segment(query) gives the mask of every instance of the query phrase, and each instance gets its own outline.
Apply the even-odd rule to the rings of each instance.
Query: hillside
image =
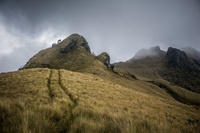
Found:
[[[157,47],[153,47],[148,50],[145,51],[145,53],[152,53],[152,51],[158,51],[155,53],[159,53],[161,54],[151,55],[147,55],[141,58],[138,58],[138,53],[140,56],[141,52],[140,50],[132,59],[131,59],[125,62],[120,62],[115,64],[115,67],[125,70],[134,75],[139,79],[147,81],[150,81],[165,80],[173,84],[181,87],[185,89],[196,93],[200,93],[200,69],[199,60],[198,60],[189,54],[186,54],[185,52],[175,48],[168,48],[167,52],[160,50],[161,49]]]
[[[110,58],[108,54],[104,52],[98,56],[91,54],[89,46],[83,37],[77,34],[73,34],[55,46],[41,51],[28,61],[23,69],[15,72],[3,73],[0,74],[0,132],[25,132],[41,132],[39,133],[47,132],[51,133],[60,132],[111,132],[115,133],[120,132],[181,132],[200,132],[200,94],[192,92],[175,85],[170,84],[169,82],[150,72],[146,75],[142,75],[142,70],[133,71],[127,72],[127,70],[112,67],[110,63]],[[154,58],[154,62],[160,62],[160,58]],[[154,68],[162,68],[162,62]],[[142,62],[138,61],[138,68],[141,68]],[[148,66],[154,65],[147,62]],[[165,53],[162,51],[163,59]],[[153,78],[157,80],[152,80]],[[173,92],[172,94],[169,90]]]
[[[50,48],[41,51],[30,59],[27,63],[23,68],[23,69],[36,68],[42,68],[61,69],[65,69],[73,71],[78,71],[85,72],[89,70],[90,70],[90,72],[102,71],[98,69],[106,69],[109,67],[110,63],[110,58],[108,54],[104,52],[98,56],[93,55],[90,51],[90,48],[87,42],[83,36],[77,34],[73,34],[58,44]]]

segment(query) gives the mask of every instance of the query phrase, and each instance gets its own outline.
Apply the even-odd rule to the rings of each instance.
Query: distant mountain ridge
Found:
[[[147,80],[153,80],[160,77],[172,83],[180,86],[188,90],[200,93],[200,59],[199,52],[191,48],[184,48],[183,51],[176,48],[169,47],[167,51],[166,52],[161,50],[157,45],[156,47],[152,47],[149,49],[144,49],[137,52],[135,56],[129,60],[125,62],[116,63],[116,67],[120,68],[129,72],[138,76],[139,77],[144,78]]]

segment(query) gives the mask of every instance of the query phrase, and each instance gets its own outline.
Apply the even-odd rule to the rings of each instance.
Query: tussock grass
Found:
[[[58,83],[58,73],[56,70],[42,69],[34,69],[30,70],[23,70],[16,72],[5,74],[0,75],[1,79],[0,84],[0,118],[1,127],[0,132],[20,132],[29,133],[36,132],[40,133],[47,132],[65,132],[69,131],[70,119],[71,114],[70,109],[73,103],[70,100],[69,96],[66,95],[60,87]]]
[[[90,73],[83,73],[69,71],[65,70],[45,69],[34,69],[24,70],[0,75],[0,132],[21,132],[28,133],[37,132],[41,133],[46,132],[118,132],[129,132],[153,132],[200,132],[200,127],[199,123],[200,117],[200,112],[199,107],[195,107],[183,104],[175,100],[163,90],[155,85],[142,81],[130,78],[124,78],[116,74],[111,73],[109,70],[103,68],[98,70],[95,75],[91,73],[95,72],[95,67],[90,68]]]
[[[43,50],[34,56],[25,66],[23,70],[15,72],[0,74],[0,132],[31,133],[40,133],[49,132],[47,133],[83,132],[88,133],[93,132],[133,133],[176,132],[188,132],[195,133],[200,132],[200,110],[199,106],[195,106],[184,104],[176,100],[172,97],[161,87],[165,86],[169,87],[172,91],[185,100],[196,103],[199,102],[199,95],[188,92],[179,87],[170,84],[160,78],[158,70],[162,70],[161,58],[153,58],[153,60],[148,59],[144,62],[139,60],[132,66],[138,69],[131,69],[132,65],[128,66],[128,72],[118,69],[114,69],[114,72],[106,67],[103,60],[87,51],[82,45],[85,43],[84,38],[74,34],[54,47]],[[66,53],[59,52],[74,40],[81,46],[71,50]],[[155,85],[146,81],[151,81],[161,83],[161,86]],[[136,80],[133,75],[137,76]]]
[[[143,82],[144,86],[140,86],[141,83],[135,84],[137,80],[131,82],[133,87],[128,88],[119,84],[115,83],[111,80],[107,80],[90,74],[84,74],[61,70],[61,78],[64,85],[70,92],[74,96],[78,97],[78,106],[73,110],[74,119],[72,129],[72,131],[76,132],[80,131],[87,132],[87,131],[91,132],[95,131],[102,132],[165,132],[183,132],[187,130],[193,132],[199,131],[199,127],[198,123],[191,125],[188,122],[189,119],[194,119],[198,121],[199,117],[199,111],[190,106],[182,104],[173,99],[169,95],[159,88],[150,84]],[[149,90],[149,94],[141,91],[138,91],[137,87],[143,90]],[[151,87],[160,91],[157,91],[158,95],[155,95],[155,92],[150,90]],[[129,85],[129,81],[125,82],[122,83],[128,83]],[[159,95],[160,92],[164,95]],[[188,115],[188,110],[191,112]],[[184,128],[180,128],[183,126],[184,124]],[[112,79],[114,80],[114,76]]]

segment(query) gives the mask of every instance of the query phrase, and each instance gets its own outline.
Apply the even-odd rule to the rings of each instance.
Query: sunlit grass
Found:
[[[30,133],[35,132],[39,133],[48,132],[116,132],[165,132],[200,132],[200,127],[199,123],[200,117],[200,112],[199,108],[181,103],[174,99],[163,90],[155,85],[143,81],[132,79],[127,79],[115,74],[111,74],[109,70],[103,68],[96,71],[96,75],[87,73],[74,72],[65,70],[45,69],[30,69],[4,74],[0,74],[0,132],[17,132]],[[95,72],[94,67],[90,69],[90,73]]]

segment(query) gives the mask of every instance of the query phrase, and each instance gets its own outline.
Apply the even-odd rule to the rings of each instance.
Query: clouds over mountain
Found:
[[[0,41],[1,39],[0,63],[4,62],[4,65],[0,67],[0,72],[5,71],[16,70],[21,65],[25,64],[29,58],[40,50],[48,47],[59,39],[63,39],[73,33],[78,33],[83,35],[89,43],[91,50],[98,54],[104,51],[109,53],[111,57],[111,61],[114,62],[122,60],[126,60],[133,56],[139,49],[157,45],[166,50],[168,46],[181,47],[190,46],[200,50],[200,42],[199,38],[200,32],[200,4],[198,0],[180,0],[160,1],[156,0],[148,1],[141,1],[137,0],[131,1],[127,0],[125,1],[107,0],[99,1],[87,0],[83,1],[79,0],[68,0],[50,1],[46,0],[42,1],[37,0],[33,1],[19,0],[14,1],[8,0],[0,0]],[[9,65],[13,67],[12,69],[6,69]],[[18,63],[14,64],[14,58]]]

